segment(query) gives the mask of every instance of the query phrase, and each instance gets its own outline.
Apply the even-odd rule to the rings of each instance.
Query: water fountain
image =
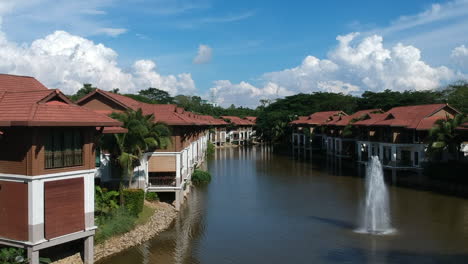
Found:
[[[377,156],[372,156],[368,164],[366,175],[366,192],[364,213],[361,226],[358,232],[372,234],[388,234],[394,231],[391,226],[390,211],[389,205],[388,192],[384,180],[382,166]]]

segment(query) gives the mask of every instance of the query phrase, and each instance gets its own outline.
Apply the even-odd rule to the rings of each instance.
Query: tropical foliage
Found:
[[[439,154],[443,152],[447,152],[451,154],[456,156],[459,152],[460,145],[462,141],[461,134],[456,131],[456,128],[468,120],[465,115],[460,114],[451,119],[448,118],[437,120],[433,128],[429,132],[429,142],[428,153],[433,155],[435,154]]]
[[[123,123],[123,127],[128,129],[127,133],[107,135],[104,136],[102,142],[102,148],[106,150],[111,154],[111,158],[115,161],[122,170],[122,183],[125,178],[130,184],[132,180],[134,168],[139,165],[144,153],[159,148],[167,148],[170,144],[170,130],[166,125],[159,123],[154,123],[154,115],[143,115],[141,109],[135,111],[130,109],[123,113],[112,113],[111,117],[120,121]]]
[[[1,248],[0,251],[0,264],[23,264],[29,263],[28,259],[25,257],[26,253],[24,249],[16,248]],[[39,262],[42,264],[47,264],[52,262],[49,258],[41,258],[43,257],[39,258]]]
[[[211,180],[211,175],[209,172],[196,169],[193,174],[192,177],[192,182],[196,185],[200,185],[209,183]]]
[[[109,191],[106,189],[99,186],[96,186],[95,197],[95,205],[96,213],[101,215],[105,215],[110,214],[112,210],[120,208],[119,207],[118,201],[119,193],[120,192],[114,191]]]

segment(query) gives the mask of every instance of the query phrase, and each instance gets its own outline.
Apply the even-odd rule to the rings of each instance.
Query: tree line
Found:
[[[424,104],[447,103],[464,113],[468,113],[468,81],[459,81],[441,89],[422,91],[399,91],[385,90],[381,92],[366,91],[360,96],[345,95],[340,93],[316,92],[309,94],[298,94],[275,100],[260,100],[260,105],[254,109],[232,105],[226,108],[212,104],[198,96],[184,95],[171,96],[167,91],[155,88],[142,89],[136,94],[123,94],[138,101],[155,104],[175,104],[185,109],[200,114],[216,116],[230,115],[242,117],[249,116],[257,116],[257,131],[265,140],[275,142],[286,140],[290,129],[288,123],[300,116],[310,115],[314,112],[336,110],[342,110],[349,114],[360,110],[377,108],[386,111],[393,107]],[[96,89],[90,84],[86,84],[75,94],[69,97],[73,100],[77,100]],[[119,93],[119,88],[110,92]]]

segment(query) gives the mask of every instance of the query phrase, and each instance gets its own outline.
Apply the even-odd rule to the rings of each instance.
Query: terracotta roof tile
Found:
[[[290,124],[294,124],[313,125],[323,125],[334,120],[338,120],[340,115],[341,116],[347,116],[347,114],[342,111],[324,111],[320,112],[317,112],[310,115],[306,117],[299,117],[299,119],[291,122]]]
[[[235,116],[222,116],[223,119],[227,119],[228,120],[232,123],[236,125],[252,126],[256,124],[255,123],[246,119],[242,119],[242,118]]]
[[[0,74],[0,92],[4,91],[15,92],[21,92],[35,90],[47,90],[49,89],[33,77],[4,74]]]
[[[81,99],[77,103],[79,104],[87,100],[95,94],[98,93],[105,96],[120,105],[127,109],[131,109],[135,110],[142,109],[143,114],[148,115],[153,114],[156,122],[161,122],[171,126],[204,125],[210,125],[210,122],[191,112],[185,111],[184,109],[173,104],[151,104],[140,102],[126,96],[112,93],[98,89],[92,93]],[[104,112],[110,112],[109,110]]]
[[[38,91],[14,92],[5,92],[0,102],[0,122],[4,123],[8,122],[13,126],[119,126],[121,123],[108,117],[79,106],[62,101],[65,96],[56,90],[36,90]],[[43,98],[51,98],[49,101],[43,102]]]
[[[254,123],[256,123],[257,117],[251,116],[247,116],[244,118]]]

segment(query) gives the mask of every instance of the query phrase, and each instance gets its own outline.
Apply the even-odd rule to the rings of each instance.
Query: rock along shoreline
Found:
[[[95,245],[94,250],[94,255],[95,263],[99,261],[123,251],[127,249],[141,244],[155,237],[155,236],[169,227],[178,214],[174,207],[167,203],[157,202],[150,203],[145,201],[145,205],[146,205],[155,209],[155,211],[147,223],[137,226],[132,230],[128,232],[111,238],[99,244]],[[66,258],[52,263],[54,264],[83,264],[79,253]]]

